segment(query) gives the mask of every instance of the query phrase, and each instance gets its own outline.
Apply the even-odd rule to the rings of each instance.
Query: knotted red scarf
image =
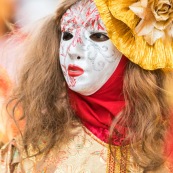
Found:
[[[76,113],[80,118],[85,126],[96,136],[105,142],[108,142],[109,131],[113,118],[124,108],[125,104],[123,92],[123,81],[125,68],[128,61],[126,57],[123,56],[120,61],[120,62],[118,66],[111,77],[109,79],[97,92],[91,95],[87,96],[82,95],[73,91],[69,89],[69,95],[71,102],[72,106]],[[121,145],[122,140],[124,139],[125,133],[125,129],[120,131],[120,135],[114,135],[113,138],[113,144],[116,145]]]

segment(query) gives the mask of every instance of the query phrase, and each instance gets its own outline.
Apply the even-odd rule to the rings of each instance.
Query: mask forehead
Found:
[[[70,31],[69,32],[79,28],[83,27],[92,31],[94,30],[99,31],[105,31],[106,33],[106,29],[100,17],[99,13],[93,0],[82,0],[80,1],[79,1],[75,4],[69,9],[66,12],[63,16],[61,22],[61,28],[62,32],[66,31]]]

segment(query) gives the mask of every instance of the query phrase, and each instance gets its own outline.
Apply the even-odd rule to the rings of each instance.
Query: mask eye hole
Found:
[[[103,42],[109,40],[109,38],[106,34],[100,33],[93,33],[90,37],[90,39],[96,42]]]
[[[63,35],[63,40],[66,41],[67,41],[73,38],[73,35],[72,34],[68,32],[64,32]]]

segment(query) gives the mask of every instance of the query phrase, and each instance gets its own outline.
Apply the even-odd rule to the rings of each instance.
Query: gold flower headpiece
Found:
[[[107,29],[108,34],[110,38],[116,47],[130,60],[136,64],[147,70],[164,69],[173,69],[173,0],[111,0],[94,0],[103,21]]]

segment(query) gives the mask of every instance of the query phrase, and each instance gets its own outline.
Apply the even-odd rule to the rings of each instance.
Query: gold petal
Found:
[[[117,0],[94,0],[99,2],[95,4],[98,6],[100,6],[101,9],[102,7],[98,3],[103,2],[104,2],[104,3],[107,7],[110,13],[114,18],[115,15],[117,20],[118,18],[121,22],[122,21],[127,24],[130,28],[134,28],[134,30],[140,20],[139,17],[135,16],[137,15],[135,14],[130,10],[129,6],[135,3],[137,1],[135,0],[129,0],[127,1],[123,0],[119,0],[118,3],[117,2]],[[120,4],[121,5],[118,5],[116,4]]]
[[[161,30],[165,30],[168,26],[168,24],[169,26],[171,22],[172,24],[172,19],[168,19],[170,20],[157,22],[153,25],[158,29]]]
[[[160,31],[154,28],[149,34],[144,37],[147,42],[149,45],[153,45],[156,41],[157,40],[164,37],[164,32],[162,31]]]
[[[146,41],[143,36],[138,36],[134,31],[140,19],[129,9],[129,6],[136,2],[136,0],[119,0],[117,4],[117,0],[94,0],[97,6],[97,8],[106,27],[109,36],[114,45],[131,61],[140,66],[144,69],[149,70],[160,69],[158,68],[167,69],[173,69],[173,42],[170,42],[170,44],[165,45],[162,40],[163,39],[158,39],[153,46],[149,45]]]
[[[129,5],[130,10],[131,10],[139,17],[143,19],[145,16],[144,15],[144,11],[145,11],[144,7],[142,7],[140,2],[136,2],[138,3],[135,3],[130,6]]]
[[[167,27],[166,31],[169,37],[173,37],[173,23],[172,23]]]
[[[159,0],[157,5],[158,5],[160,9],[163,5],[164,4],[170,5],[171,6],[170,0]]]
[[[148,5],[148,0],[141,0],[141,5],[146,8]]]
[[[141,21],[138,25],[135,30],[138,35],[139,36],[146,35],[151,32],[154,28],[155,21],[150,22],[152,21],[148,21],[144,19],[142,20]]]
[[[173,26],[172,25],[170,32],[170,34],[173,38]]]
[[[156,21],[167,21],[165,20],[169,19],[170,15],[169,17],[169,14],[166,14],[158,15],[154,10],[153,13],[156,19]]]

